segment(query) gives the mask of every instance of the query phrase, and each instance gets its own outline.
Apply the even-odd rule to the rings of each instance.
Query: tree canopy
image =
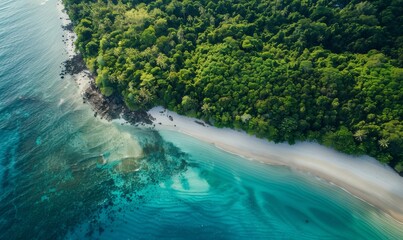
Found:
[[[403,0],[382,1],[378,0],[354,1],[336,0],[274,0],[270,1],[254,0],[195,0],[173,1],[161,0],[153,1],[143,0],[64,0],[68,13],[74,24],[78,37],[76,47],[83,55],[87,65],[97,76],[96,82],[103,94],[121,96],[131,109],[146,109],[156,105],[162,105],[179,113],[203,119],[219,127],[228,127],[244,130],[251,134],[277,142],[287,141],[293,143],[298,140],[313,140],[350,154],[368,154],[398,169],[403,169],[403,105]]]

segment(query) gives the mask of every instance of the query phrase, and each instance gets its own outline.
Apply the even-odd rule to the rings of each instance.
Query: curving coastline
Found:
[[[285,144],[274,144],[234,130],[211,127],[195,119],[182,116],[159,107],[154,108],[147,112],[130,112],[119,99],[103,97],[95,86],[93,79],[89,71],[69,71],[67,67],[64,73],[73,75],[82,93],[84,101],[90,103],[96,115],[109,120],[123,118],[124,120],[115,120],[123,124],[127,122],[135,125],[140,122],[147,123],[146,127],[154,126],[158,130],[178,131],[214,145],[226,151],[248,159],[255,160],[269,164],[283,165],[299,171],[307,172],[333,183],[359,198],[373,205],[403,224],[403,179],[390,167],[382,165],[371,157],[353,157],[342,154],[314,143],[298,143],[292,146]],[[76,37],[67,26],[64,30],[72,35],[65,41],[71,60],[70,64],[81,64],[82,60],[75,58],[73,43]],[[69,22],[67,15],[60,8],[65,27]],[[62,7],[61,1],[58,5]]]
[[[134,124],[151,124],[150,116],[144,111],[132,111],[125,105],[122,99],[116,96],[105,97],[101,93],[99,89],[95,84],[94,76],[87,69],[81,54],[76,52],[75,49],[74,43],[78,36],[73,31],[73,27],[71,21],[66,13],[63,5],[60,0],[57,4],[62,24],[64,43],[68,58],[63,64],[63,68],[60,74],[60,78],[64,79],[65,75],[71,75],[79,87],[84,103],[89,103],[94,112],[94,116],[111,121],[112,119],[123,118],[129,123]]]
[[[290,145],[286,143],[277,144],[240,132],[230,129],[221,129],[207,125],[196,119],[182,116],[161,107],[156,107],[147,112],[154,118],[155,129],[162,131],[178,131],[214,145],[223,150],[250,160],[255,160],[266,164],[281,165],[288,167],[294,170],[308,173],[321,178],[336,185],[344,190],[366,202],[378,208],[399,222],[403,224],[403,179],[393,169],[386,165],[383,165],[374,159],[368,156],[356,157],[350,156],[320,145],[316,143],[300,142],[294,145]]]

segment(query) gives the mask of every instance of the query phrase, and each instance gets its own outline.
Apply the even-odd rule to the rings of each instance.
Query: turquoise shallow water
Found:
[[[76,85],[71,78],[59,79],[60,65],[66,58],[62,41],[62,30],[55,0],[45,1],[1,0],[0,6],[0,239],[248,239],[403,239],[403,226],[371,206],[326,182],[304,173],[298,173],[284,167],[275,167],[249,161],[222,151],[212,146],[176,132],[165,131],[155,132],[106,122],[95,118],[89,106],[83,104]]]

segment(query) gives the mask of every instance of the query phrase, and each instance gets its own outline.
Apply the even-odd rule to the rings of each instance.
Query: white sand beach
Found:
[[[373,205],[403,224],[403,179],[388,166],[383,165],[369,156],[355,157],[340,153],[315,143],[302,142],[292,145],[286,143],[276,144],[244,133],[229,129],[221,129],[213,127],[193,118],[185,117],[159,107],[155,107],[148,112],[155,118],[154,122],[156,130],[167,130],[178,131],[214,145],[219,148],[247,159],[259,161],[263,163],[287,166],[293,170],[305,172],[321,178],[338,186],[359,198]],[[65,30],[66,52],[70,58],[75,55],[74,46],[75,34]],[[82,94],[91,80],[87,70],[74,77],[79,87]],[[70,23],[67,15],[63,10],[63,6],[60,1],[58,5],[63,25]],[[116,124],[123,124],[127,122],[120,119],[112,121]]]
[[[356,157],[343,154],[331,149],[315,143],[301,142],[294,145],[290,145],[286,143],[276,144],[244,133],[229,129],[221,129],[207,125],[201,121],[176,114],[161,107],[155,107],[148,112],[156,119],[154,121],[156,130],[167,130],[178,131],[214,145],[219,148],[228,152],[238,155],[247,159],[259,161],[263,163],[287,166],[294,170],[309,173],[332,183],[338,186],[364,201],[380,209],[394,218],[403,224],[403,178],[401,177],[388,166],[383,165],[374,159],[368,156]]]

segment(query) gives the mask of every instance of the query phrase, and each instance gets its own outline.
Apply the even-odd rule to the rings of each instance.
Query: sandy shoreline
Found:
[[[205,142],[210,143],[223,150],[247,159],[256,160],[264,163],[278,165],[283,165],[299,171],[306,172],[330,182],[381,210],[403,224],[403,178],[398,175],[395,171],[388,166],[383,165],[374,159],[367,156],[361,157],[354,157],[343,154],[315,143],[298,143],[291,146],[285,143],[280,144],[276,144],[230,129],[221,129],[209,126],[196,119],[185,117],[159,107],[155,107],[148,112],[155,118],[154,122],[156,130],[168,130],[177,131],[189,135]]]
[[[188,118],[166,110],[161,107],[156,107],[147,112],[155,118],[154,123],[156,130],[169,130],[181,132],[208,143],[210,143],[223,150],[247,159],[255,160],[268,164],[283,165],[295,170],[306,172],[330,182],[338,186],[344,190],[376,207],[403,224],[403,178],[389,167],[381,164],[371,157],[354,157],[342,154],[314,143],[298,143],[292,146],[285,143],[281,144],[276,144],[230,129],[221,129],[209,126],[196,119]],[[69,31],[64,31],[65,35],[66,53],[70,59],[75,55],[74,46],[75,34]],[[91,80],[89,71],[83,71],[75,77],[82,94],[88,86]],[[61,1],[57,3],[63,25],[70,23]],[[125,120],[117,119],[112,121],[121,124],[127,124]]]

